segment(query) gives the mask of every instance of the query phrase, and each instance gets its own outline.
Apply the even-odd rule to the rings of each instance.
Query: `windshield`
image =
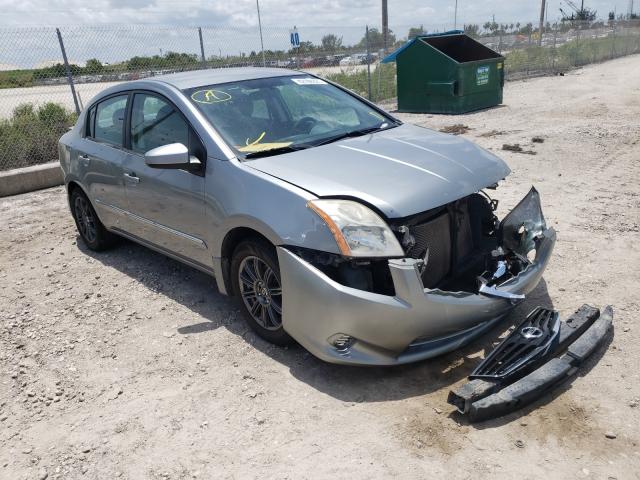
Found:
[[[249,80],[194,88],[184,91],[231,147],[246,158],[281,153],[310,147],[349,136],[354,136],[394,126],[394,121],[356,98],[323,80],[308,75],[297,75]]]

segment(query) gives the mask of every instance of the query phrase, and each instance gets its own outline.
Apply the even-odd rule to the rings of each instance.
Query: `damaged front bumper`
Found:
[[[545,309],[537,308],[494,350],[484,360],[476,369],[470,377],[470,381],[449,392],[448,402],[456,407],[471,423],[502,416],[525,406],[541,397],[558,384],[575,374],[578,369],[593,352],[606,341],[612,327],[613,317],[613,308],[607,305],[602,311],[588,305],[584,305],[566,320],[556,322],[553,341],[548,343],[544,351],[533,352],[530,347],[535,347],[537,339],[528,335],[532,324],[529,319]],[[495,374],[489,375],[476,375],[488,371]],[[514,347],[514,342],[520,343],[523,348]],[[495,371],[496,366],[500,371]]]
[[[507,314],[518,300],[536,287],[547,265],[556,240],[555,230],[548,228],[536,234],[535,258],[521,272],[505,281],[491,286],[492,291],[483,293],[453,292],[424,288],[420,273],[420,261],[408,258],[389,260],[388,263],[395,291],[395,296],[378,294],[345,286],[333,280],[315,267],[284,247],[277,248],[283,291],[283,328],[297,341],[318,358],[333,363],[363,365],[392,365],[408,363],[436,356],[465,345]]]

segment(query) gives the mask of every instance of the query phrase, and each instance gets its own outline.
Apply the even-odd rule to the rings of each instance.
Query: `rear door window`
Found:
[[[99,103],[96,107],[94,125],[89,130],[95,140],[107,143],[115,146],[122,147],[124,142],[124,124],[128,95],[119,95],[107,99]]]

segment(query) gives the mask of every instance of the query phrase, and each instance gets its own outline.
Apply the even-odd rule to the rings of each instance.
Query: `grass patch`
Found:
[[[592,63],[596,63],[623,56],[640,52],[640,35],[627,35],[623,36],[611,36],[604,38],[577,39],[554,48],[533,46],[519,50],[515,50],[506,54],[505,67],[507,76],[523,72],[548,71],[554,72],[567,70]]]
[[[57,146],[59,138],[75,123],[76,115],[57,104],[50,102],[37,107],[27,103],[17,106],[9,119],[0,119],[0,170],[5,170],[49,162],[57,158]]]
[[[371,101],[378,102],[396,97],[396,68],[394,62],[389,64],[380,64],[371,68]],[[345,72],[329,74],[324,77],[343,86],[368,99],[368,88],[367,71],[365,67],[354,72]]]

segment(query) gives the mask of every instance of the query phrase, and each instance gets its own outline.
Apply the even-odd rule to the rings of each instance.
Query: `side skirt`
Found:
[[[190,259],[184,256],[170,251],[162,247],[152,243],[118,228],[110,228],[109,230],[116,234],[155,251],[173,259],[210,275],[215,278],[215,274],[213,268]]]

